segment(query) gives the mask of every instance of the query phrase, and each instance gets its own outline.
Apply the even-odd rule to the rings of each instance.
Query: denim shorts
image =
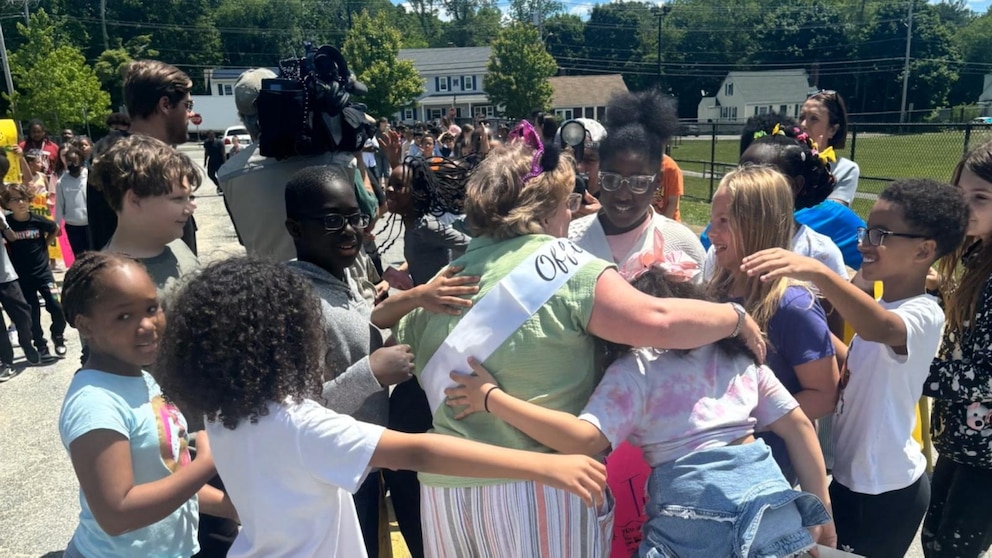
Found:
[[[784,557],[796,555],[812,547],[815,543],[806,528],[830,522],[830,517],[820,500],[813,495],[793,490],[777,466],[767,445],[761,439],[752,443],[699,451],[654,468],[648,482],[647,520],[639,553],[644,558],[695,558],[732,557],[737,558]]]

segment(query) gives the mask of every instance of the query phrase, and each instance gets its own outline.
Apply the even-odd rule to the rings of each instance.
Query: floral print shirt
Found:
[[[963,464],[992,469],[992,289],[988,280],[983,289],[971,326],[962,331],[945,330],[940,351],[931,364],[930,373],[924,388],[924,394],[934,398],[930,429],[935,447],[941,455]]]

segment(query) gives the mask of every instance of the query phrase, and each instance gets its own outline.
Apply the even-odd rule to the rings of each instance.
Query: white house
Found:
[[[610,74],[608,75],[571,76],[558,76],[549,78],[549,82],[553,87],[552,109],[558,123],[575,118],[587,118],[601,121],[605,119],[607,103],[614,94],[629,91],[621,74]]]
[[[491,47],[455,47],[449,48],[401,49],[397,58],[412,61],[424,82],[425,92],[412,106],[393,116],[396,120],[408,123],[438,119],[449,114],[453,110],[455,119],[469,119],[480,113],[488,117],[495,117],[495,108],[484,91],[483,84],[491,52]]]
[[[776,112],[797,118],[810,90],[808,75],[804,69],[786,69],[782,70],[748,72],[731,71],[722,82],[715,96],[704,96],[698,104],[697,113],[698,122],[743,122],[752,116]]]
[[[205,95],[191,95],[194,104],[193,111],[201,116],[202,120],[200,126],[188,125],[191,131],[197,130],[204,133],[209,130],[223,132],[226,128],[240,124],[234,100],[233,91],[234,85],[244,69],[221,68],[204,69],[203,76],[203,81],[209,93]]]
[[[984,108],[986,114],[989,114],[989,109],[992,109],[992,73],[984,75],[983,89],[981,94],[978,99],[978,105]]]

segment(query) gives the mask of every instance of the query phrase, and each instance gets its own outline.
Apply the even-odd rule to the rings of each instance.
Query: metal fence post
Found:
[[[971,127],[971,122],[966,122],[965,129],[963,151],[963,156],[967,155],[969,151],[970,138],[972,126]]]
[[[714,195],[715,167],[715,153],[717,137],[717,123],[711,123],[711,144],[710,165],[709,163],[710,173],[709,202],[711,204]]]
[[[850,155],[850,159],[855,162],[855,153],[857,134],[857,129],[856,125],[852,124],[851,127],[851,136]]]

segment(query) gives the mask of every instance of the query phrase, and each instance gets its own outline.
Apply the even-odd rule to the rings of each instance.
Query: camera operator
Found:
[[[278,77],[271,70],[261,68],[244,71],[234,86],[235,101],[238,114],[253,140],[251,145],[229,159],[217,172],[220,188],[224,195],[224,201],[240,242],[246,248],[247,255],[282,262],[297,258],[294,244],[285,227],[285,186],[292,175],[303,168],[319,165],[339,165],[361,169],[364,182],[369,180],[359,159],[352,152],[328,151],[313,155],[297,155],[281,159],[263,156],[260,151],[261,129],[256,101],[262,88],[262,80]],[[385,288],[369,258],[363,252],[349,273],[359,285],[364,297],[373,302]],[[365,188],[356,188],[360,206],[374,218],[378,211],[376,198]]]

